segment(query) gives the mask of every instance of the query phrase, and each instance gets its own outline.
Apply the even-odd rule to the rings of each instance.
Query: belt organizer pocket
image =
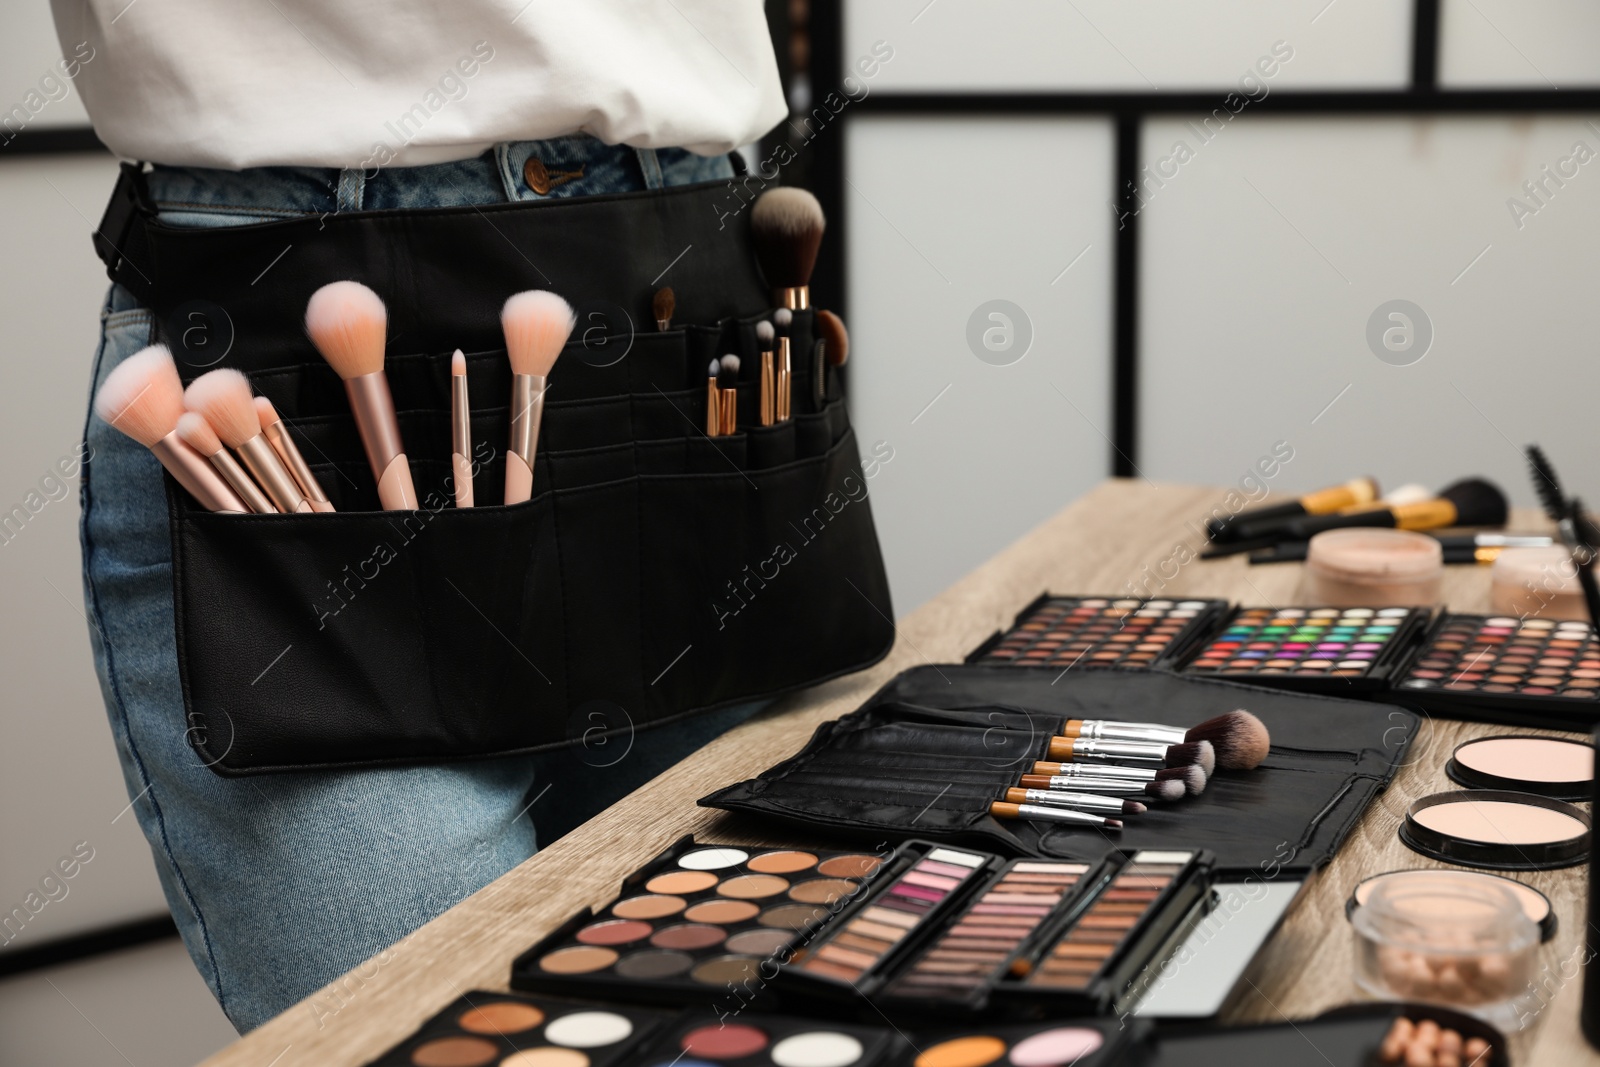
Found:
[[[308,515],[206,512],[169,476],[175,627],[188,735],[204,761],[223,776],[484,757],[598,740],[731,703],[777,695],[876,663],[893,643],[892,613],[859,450],[835,373],[815,358],[813,312],[793,312],[792,418],[762,426],[757,322],[771,313],[744,227],[717,228],[723,183],[638,194],[476,208],[379,212],[201,231],[160,226],[141,202],[138,177],[125,171],[107,221],[122,238],[110,273],[153,309],[186,383],[214,365],[240,369],[285,419],[335,511]],[[357,279],[383,297],[389,313],[385,366],[419,507],[384,511],[343,386],[300,325],[309,295],[328,281]],[[578,324],[549,377],[530,500],[502,504],[512,381],[497,314],[507,296],[530,287],[556,290],[577,309]],[[476,507],[456,508],[451,487],[451,352],[466,353]],[[735,432],[706,436],[706,364],[725,353],[740,355]],[[196,312],[232,337],[222,360],[201,361],[181,341]],[[670,263],[678,314],[666,330],[649,319],[655,280]],[[132,203],[116,229],[118,197]],[[282,263],[256,278],[287,244]]]

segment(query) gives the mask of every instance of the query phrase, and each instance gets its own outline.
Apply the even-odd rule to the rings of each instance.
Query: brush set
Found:
[[[171,475],[207,511],[252,514],[330,513],[335,508],[270,399],[253,395],[249,381],[236,370],[220,369],[201,374],[185,391],[167,347],[154,344],[114,370],[96,397],[96,410],[105,421],[152,450]],[[388,316],[382,297],[358,281],[333,281],[311,296],[305,314],[305,333],[342,382],[383,510],[418,510],[419,502],[384,364]],[[771,290],[775,308],[756,322],[757,423],[768,428],[793,419],[795,312],[811,309],[809,287],[826,223],[817,198],[802,189],[781,187],[759,196],[751,212],[751,235],[757,263]],[[572,306],[556,293],[531,289],[506,299],[500,317],[511,375],[503,503],[516,504],[531,499],[542,415],[551,374],[577,322]],[[474,507],[471,419],[466,356],[457,348],[450,362],[450,478],[455,506]],[[746,369],[739,354],[729,353],[711,361],[706,375],[704,436],[728,436],[739,432],[738,385]],[[810,379],[816,409],[826,402],[831,372],[848,359],[848,333],[838,315],[817,310]],[[650,298],[650,316],[658,332],[673,330],[678,295],[666,286]]]

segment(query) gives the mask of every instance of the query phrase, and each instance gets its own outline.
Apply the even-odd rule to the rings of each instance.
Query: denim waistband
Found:
[[[156,165],[147,176],[148,188],[163,221],[174,225],[223,226],[341,212],[461,206],[657,189],[731,176],[733,168],[727,156],[701,157],[682,149],[645,149],[608,145],[591,136],[579,134],[543,140],[502,143],[472,159],[415,167],[384,167],[379,160],[364,168],[266,167],[236,171]]]

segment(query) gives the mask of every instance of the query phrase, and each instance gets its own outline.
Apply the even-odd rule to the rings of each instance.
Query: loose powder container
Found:
[[[1590,816],[1568,803],[1532,794],[1499,790],[1466,790],[1433,794],[1413,802],[1398,832],[1401,841],[1416,852],[1442,861],[1465,866],[1506,870],[1542,870],[1570,866],[1586,861],[1590,846]]]
[[[1442,546],[1438,539],[1410,531],[1375,528],[1353,528],[1324,531],[1313,536],[1308,544],[1306,570],[1313,599],[1335,607],[1431,606],[1439,601],[1444,571]]]
[[[1593,790],[1595,751],[1590,743],[1530,735],[1509,735],[1469,740],[1456,747],[1446,768],[1447,775],[1454,781],[1469,788],[1511,790],[1569,801],[1587,800]]]
[[[1416,871],[1403,878],[1390,878],[1379,883],[1351,918],[1356,934],[1355,978],[1364,991],[1385,998],[1448,1004],[1504,1027],[1519,1028],[1518,1001],[1535,987],[1538,929],[1511,891],[1489,881],[1472,882],[1448,876],[1447,872]]]
[[[1511,892],[1540,931],[1541,941],[1550,941],[1558,927],[1557,915],[1549,898],[1536,888],[1502,876],[1477,871],[1457,870],[1397,870],[1368,877],[1355,886],[1346,904],[1346,917],[1351,918],[1358,907],[1367,903],[1373,891],[1380,885],[1407,881],[1415,877],[1435,880],[1432,884],[1453,881],[1471,886],[1486,885],[1498,887]]]

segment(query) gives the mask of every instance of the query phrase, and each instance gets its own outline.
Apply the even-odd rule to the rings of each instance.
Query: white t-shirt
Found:
[[[75,80],[100,138],[119,156],[161,163],[234,169],[262,165],[407,166],[470,158],[496,142],[588,133],[608,143],[650,148],[681,147],[710,156],[756,140],[787,113],[760,0],[103,0],[51,0],[66,72]]]

